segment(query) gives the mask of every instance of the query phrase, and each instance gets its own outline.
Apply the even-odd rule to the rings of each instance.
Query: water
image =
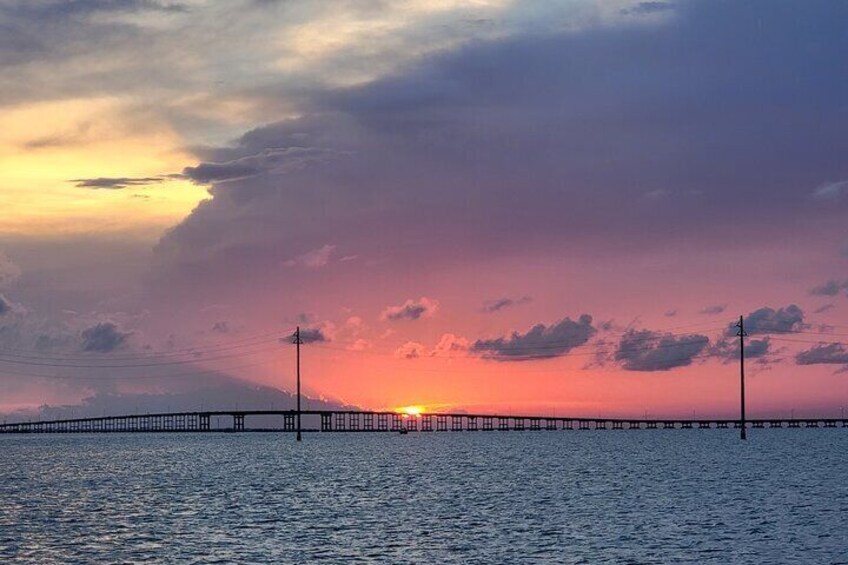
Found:
[[[463,433],[357,434],[307,434],[298,446],[290,434],[146,434],[22,436],[0,437],[0,560],[4,563],[370,563],[811,563],[848,563],[848,430],[756,430],[744,445],[732,430]]]

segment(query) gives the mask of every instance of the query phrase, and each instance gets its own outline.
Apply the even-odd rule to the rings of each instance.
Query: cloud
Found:
[[[73,182],[77,188],[118,190],[138,186],[146,186],[163,182],[168,179],[159,175],[154,177],[141,177],[137,178],[127,177],[104,177],[81,179],[73,179],[68,182]]]
[[[670,309],[672,310],[667,310],[664,314],[665,317],[673,317],[677,315],[678,313],[679,312],[675,309]]]
[[[569,24],[543,34],[528,26],[481,41],[456,42],[377,72],[379,76],[330,87],[319,80],[287,88],[285,81],[248,92],[267,116],[286,116],[244,132],[219,146],[197,148],[198,161],[185,170],[196,182],[212,183],[212,197],[164,236],[157,253],[170,265],[196,270],[199,263],[214,273],[265,269],[270,260],[291,260],[290,250],[315,249],[329,241],[380,251],[386,264],[438,268],[441,264],[512,253],[540,241],[552,253],[581,236],[587,254],[599,245],[619,253],[630,245],[645,249],[664,244],[670,234],[683,234],[703,250],[733,245],[727,225],[747,225],[750,238],[771,241],[809,198],[796,187],[815,185],[812,179],[841,174],[848,141],[833,125],[848,114],[841,96],[845,80],[837,57],[818,57],[784,41],[791,35],[802,45],[821,45],[821,52],[838,53],[848,48],[844,34],[833,26],[848,8],[810,9],[789,17],[790,10],[762,10],[719,2],[675,3],[674,17],[643,26],[630,17],[577,33]],[[763,177],[760,164],[777,154],[802,154],[790,171]],[[297,148],[331,152],[302,167],[276,169]],[[699,199],[643,199],[644,192],[701,193]],[[360,61],[342,49],[334,55],[337,67]],[[665,11],[665,4],[634,4],[636,11]],[[530,17],[518,2],[503,17]],[[757,206],[763,218],[745,219],[744,210]],[[726,65],[714,66],[730,52],[736,54]],[[693,68],[710,68],[716,72],[691,74]],[[604,10],[592,4],[586,11],[596,15]],[[729,211],[725,205],[730,197],[739,203]],[[837,211],[815,210],[811,218]]]
[[[700,310],[701,314],[713,315],[717,315],[722,313],[726,310],[727,304],[721,304],[717,305],[708,306]]]
[[[813,313],[819,314],[832,309],[836,306],[832,303],[828,303],[821,306],[815,309]]]
[[[415,359],[423,356],[425,348],[421,343],[410,341],[401,346],[395,351],[394,356],[400,359]]]
[[[359,316],[350,316],[345,320],[344,325],[345,329],[351,332],[355,335],[363,331],[366,327],[363,319]]]
[[[214,323],[212,327],[212,331],[216,333],[226,334],[231,332],[232,328],[229,322],[225,320],[219,321]]]
[[[12,311],[12,306],[4,296],[0,293],[0,317],[1,317]]]
[[[528,296],[523,296],[518,298],[512,298],[506,297],[498,299],[486,301],[482,308],[484,312],[492,313],[497,312],[506,308],[519,305],[526,304],[532,301],[532,297]]]
[[[819,200],[835,200],[841,198],[848,188],[848,180],[842,180],[844,181],[828,182],[823,184],[816,188],[813,193],[813,197]]]
[[[675,9],[674,3],[662,1],[642,1],[631,8],[627,8],[620,10],[620,13],[627,15],[646,15],[670,11]]]
[[[310,165],[325,161],[336,152],[325,149],[306,147],[267,148],[259,153],[224,162],[205,162],[197,165],[184,168],[183,175],[198,184],[204,184],[244,179],[263,174],[282,174],[300,170]]]
[[[121,348],[125,345],[132,332],[122,332],[114,322],[100,322],[93,326],[83,330],[81,334],[81,349],[86,352],[105,353],[112,352]]]
[[[804,329],[804,313],[798,306],[793,304],[776,310],[769,307],[764,307],[750,313],[744,319],[745,330],[750,335],[769,333],[785,333]],[[730,324],[726,331],[726,335],[735,336],[738,330],[735,324]]]
[[[484,340],[478,340],[472,345],[471,350],[485,358],[501,361],[513,361],[543,359],[559,357],[584,344],[597,333],[597,329],[592,325],[592,316],[583,313],[578,320],[574,321],[567,317],[558,323],[547,326],[543,324],[537,324],[524,334],[513,332],[509,337]]]
[[[468,339],[456,335],[451,333],[444,333],[429,356],[436,357],[450,357],[457,353],[467,351],[471,345]]]
[[[796,355],[796,363],[800,365],[829,364],[843,364],[848,365],[848,350],[843,343],[832,343],[828,344],[818,344],[807,350],[800,352]]]
[[[810,289],[809,294],[816,296],[835,296],[839,294],[840,290],[848,290],[848,280],[841,281],[831,279],[820,285]]]
[[[329,264],[331,256],[338,247],[335,245],[325,244],[324,246],[307,252],[293,259],[288,260],[283,263],[287,266],[302,266],[313,269],[325,267]]]
[[[419,300],[409,299],[401,305],[388,307],[381,313],[381,319],[390,321],[407,320],[416,320],[427,317],[432,317],[438,309],[438,302],[422,296]]]
[[[751,337],[746,341],[745,350],[745,358],[760,359],[760,363],[767,364],[772,352],[771,346],[772,342],[769,336],[762,334],[779,333],[788,333],[801,330],[805,327],[804,320],[804,312],[795,304],[776,309],[764,307],[749,313],[744,319],[745,332]],[[739,330],[736,324],[729,324],[721,337],[713,347],[713,354],[724,359],[725,363],[739,359],[739,342],[737,334]],[[757,334],[763,337],[756,338]]]
[[[622,368],[629,371],[640,371],[644,372],[665,371],[675,368],[691,365],[694,359],[708,348],[710,340],[707,336],[695,334],[679,336],[659,331],[629,329],[620,339],[615,351],[612,355],[613,360],[621,364]]]
[[[353,342],[349,345],[345,348],[352,351],[363,351],[372,347],[374,345],[366,339],[358,338]]]
[[[323,328],[305,328],[300,330],[300,337],[303,344],[317,343],[330,341]]]

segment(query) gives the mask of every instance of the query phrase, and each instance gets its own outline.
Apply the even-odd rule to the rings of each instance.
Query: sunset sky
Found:
[[[230,382],[293,389],[294,351],[289,338],[297,325],[304,330],[304,390],[311,398],[375,409],[419,405],[428,410],[465,410],[586,416],[725,416],[738,411],[738,317],[748,325],[748,409],[753,416],[838,415],[848,398],[848,2],[715,1],[275,0],[0,0],[0,414],[35,414],[42,405],[72,405],[153,395],[167,402]],[[248,403],[247,391],[220,401]]]

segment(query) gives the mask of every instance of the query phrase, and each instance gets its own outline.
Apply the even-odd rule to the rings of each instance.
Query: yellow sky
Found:
[[[7,108],[0,117],[0,207],[4,212],[0,217],[0,234],[39,235],[119,231],[156,233],[181,219],[202,199],[207,196],[205,189],[182,180],[173,180],[148,186],[137,186],[118,190],[78,188],[71,179],[110,177],[150,177],[177,172],[195,160],[182,147],[182,140],[167,123],[147,115],[130,118],[130,103],[117,98],[105,97],[33,103]]]

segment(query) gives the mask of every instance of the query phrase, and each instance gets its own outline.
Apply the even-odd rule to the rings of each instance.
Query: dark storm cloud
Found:
[[[699,311],[702,314],[715,315],[720,314],[724,312],[726,308],[726,304],[716,305],[708,306]]]
[[[500,311],[506,308],[531,302],[532,298],[529,296],[523,296],[518,298],[512,298],[506,297],[494,300],[486,301],[482,308],[484,312],[492,313]]]
[[[573,349],[587,343],[591,337],[597,333],[597,329],[592,325],[592,316],[583,313],[577,321],[572,320],[568,317],[557,323],[549,326],[538,324],[525,333],[514,332],[508,337],[476,341],[471,347],[471,351],[479,354],[484,358],[502,361],[518,361],[553,358],[565,355]]]
[[[101,322],[82,331],[81,336],[82,340],[81,349],[86,352],[107,353],[117,350],[125,345],[132,332],[124,332],[120,331],[117,325],[111,322]]]
[[[166,180],[167,177],[157,176],[155,177],[141,177],[137,178],[129,177],[103,177],[84,179],[73,179],[68,182],[73,182],[77,188],[100,189],[110,189],[115,190],[138,186],[145,186],[153,184],[158,184]]]
[[[648,372],[657,371],[664,371],[679,367],[691,365],[694,359],[709,347],[709,337],[697,334],[677,336],[667,333],[648,330],[638,330],[630,329],[620,339],[615,351],[612,355],[612,359],[620,364],[624,370]]]
[[[829,364],[843,364],[848,365],[848,349],[841,343],[832,343],[828,344],[818,344],[807,350],[800,352],[796,355],[796,363],[800,365]]]
[[[611,26],[567,33],[513,35],[503,40],[475,43],[404,66],[391,76],[350,88],[316,89],[298,97],[301,118],[254,129],[230,145],[201,151],[203,162],[185,170],[197,182],[214,182],[213,197],[164,238],[159,250],[173,259],[191,261],[238,252],[238,260],[266,263],[283,250],[316,248],[328,240],[349,242],[354,247],[379,246],[389,255],[403,247],[403,259],[420,264],[426,253],[438,254],[439,260],[520,249],[529,241],[555,247],[577,236],[622,250],[663,243],[670,234],[715,245],[730,244],[731,226],[744,225],[749,239],[792,235],[798,214],[834,222],[845,212],[843,201],[822,207],[797,188],[820,185],[823,178],[842,178],[848,141],[840,124],[848,122],[848,77],[840,54],[848,50],[842,23],[848,19],[848,3],[810,2],[800,9],[792,2],[717,2],[683,2],[668,20],[651,26]],[[303,147],[321,147],[347,155],[279,175],[262,153]],[[692,196],[684,198],[645,199],[643,194],[660,190]],[[792,166],[785,166],[781,155],[793,155]],[[752,208],[761,211],[755,219],[743,213]],[[249,245],[258,249],[254,255],[243,253]],[[232,270],[221,260],[216,268]]]

